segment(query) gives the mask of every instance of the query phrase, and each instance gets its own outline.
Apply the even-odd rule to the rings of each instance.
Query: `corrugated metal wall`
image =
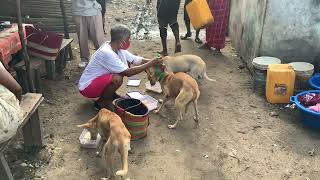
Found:
[[[60,0],[21,0],[21,7],[23,18],[23,23],[30,23],[34,24],[47,31],[63,32],[63,20],[61,11],[60,6]],[[16,21],[16,5],[15,0],[1,0],[0,9],[0,20],[5,20]],[[71,0],[64,0],[66,14],[69,28],[69,32],[75,32],[75,26],[72,20],[71,7]]]

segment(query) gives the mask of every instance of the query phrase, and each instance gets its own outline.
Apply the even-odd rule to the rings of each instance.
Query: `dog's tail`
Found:
[[[209,78],[206,72],[207,69],[205,65],[203,73],[203,77],[207,80],[212,82],[216,82],[216,80]]]
[[[91,123],[95,121],[97,121],[99,115],[98,114],[92,118],[86,123],[79,125],[77,125],[77,127],[82,128],[91,128],[90,122]]]
[[[128,172],[128,152],[130,149],[130,140],[129,142],[123,145],[122,160],[122,170],[118,170],[116,173],[117,176],[121,176],[126,177],[126,176]]]

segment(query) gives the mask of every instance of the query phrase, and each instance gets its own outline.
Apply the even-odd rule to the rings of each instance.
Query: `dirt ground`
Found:
[[[249,72],[245,69],[228,41],[227,46],[220,55],[214,55],[212,51],[198,49],[196,44],[192,40],[182,41],[183,53],[196,54],[203,58],[207,64],[207,74],[218,81],[203,83],[200,87],[201,94],[199,102],[200,118],[200,127],[195,128],[192,107],[188,112],[175,130],[168,129],[167,125],[175,119],[172,101],[163,109],[160,115],[150,114],[150,124],[147,138],[132,142],[133,153],[129,155],[129,178],[135,180],[181,180],[260,179],[319,179],[320,171],[320,158],[319,154],[320,136],[318,132],[306,128],[298,121],[297,114],[283,107],[269,104],[252,90],[252,79]],[[42,80],[42,86],[45,99],[40,108],[40,118],[42,122],[46,147],[37,155],[24,152],[21,140],[16,142],[6,153],[10,166],[16,179],[81,180],[96,180],[106,176],[102,158],[95,156],[95,150],[81,149],[78,140],[81,130],[75,126],[86,121],[97,113],[93,108],[93,102],[82,97],[78,92],[77,83],[82,71],[76,66],[79,61],[79,49],[76,41],[72,48],[76,59],[69,63],[62,77],[56,81]],[[134,22],[139,25],[137,15],[142,11],[137,11],[137,5],[141,7],[145,0],[108,1],[107,10],[107,28],[118,22],[134,26]],[[149,19],[149,34],[156,33],[147,40],[139,40],[133,41],[130,51],[146,57],[153,57],[157,51],[161,49],[160,41],[157,37],[157,27],[153,8],[152,15],[142,16]],[[182,33],[184,34],[183,13],[180,9],[179,18]],[[174,42],[170,35],[169,45],[171,54]],[[145,74],[141,73],[142,84],[147,80]],[[123,86],[119,92],[125,94],[127,87]],[[157,98],[162,96],[155,94],[147,93]],[[271,111],[279,116],[270,116]],[[140,90],[145,91],[141,85]]]

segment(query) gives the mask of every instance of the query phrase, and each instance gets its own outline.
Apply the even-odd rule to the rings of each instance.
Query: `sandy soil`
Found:
[[[228,42],[221,55],[214,55],[210,50],[199,50],[194,42],[190,40],[182,42],[183,53],[189,53],[198,55],[206,61],[208,76],[217,80],[217,82],[204,83],[200,86],[201,94],[199,102],[200,118],[200,127],[195,128],[193,120],[193,111],[191,107],[176,130],[167,129],[167,125],[175,119],[172,101],[163,109],[160,115],[150,114],[150,124],[148,136],[141,140],[132,142],[133,153],[129,155],[129,178],[137,180],[178,180],[249,179],[319,179],[319,169],[320,159],[318,155],[320,142],[320,137],[319,133],[303,127],[296,117],[296,113],[282,107],[268,104],[263,97],[256,95],[252,89],[252,78],[246,69],[242,69],[241,62]],[[12,148],[8,149],[6,154],[16,179],[82,180],[96,180],[106,175],[102,159],[96,156],[94,151],[80,148],[78,138],[81,132],[75,125],[85,122],[97,113],[93,108],[92,101],[84,99],[77,90],[77,83],[82,71],[76,67],[79,60],[79,50],[75,42],[73,49],[76,57],[67,67],[63,76],[57,81],[42,80],[42,86],[45,100],[40,109],[40,117],[42,121],[46,147],[37,155],[24,152],[21,140],[16,142]],[[107,27],[119,21],[130,25],[135,20],[138,12],[132,4],[141,5],[143,0],[108,1],[107,14]],[[141,41],[134,41],[130,51],[146,57],[153,57],[161,47],[159,39],[152,36],[151,40]],[[179,13],[181,30],[184,30],[182,11]],[[153,31],[157,31],[156,22],[149,27]],[[123,94],[128,90],[124,85],[119,92]],[[147,78],[143,72],[140,76],[143,80],[143,85]],[[269,112],[276,112],[279,116],[270,117]],[[168,42],[172,53],[173,43],[172,39]],[[149,93],[159,99],[161,96]],[[128,13],[126,7],[132,8]],[[139,89],[144,91],[143,86]],[[155,18],[154,13],[151,17]]]

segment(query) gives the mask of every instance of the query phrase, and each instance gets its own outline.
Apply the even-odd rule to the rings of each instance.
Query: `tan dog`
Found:
[[[199,56],[193,55],[181,55],[179,56],[169,56],[163,57],[164,63],[166,66],[166,70],[169,72],[177,73],[178,72],[183,72],[187,73],[195,79],[201,78],[200,79],[204,78],[209,81],[215,81],[207,76],[206,69],[206,64]]]
[[[175,104],[174,104],[177,115],[176,122],[172,125],[168,125],[168,128],[172,129],[177,127],[178,121],[183,119],[183,115],[187,110],[189,103],[193,103],[195,114],[194,119],[197,124],[199,124],[199,115],[198,110],[197,101],[200,95],[199,87],[196,81],[189,75],[185,73],[181,72],[175,74],[166,72],[165,69],[165,65],[157,65],[159,66],[148,68],[150,69],[146,70],[150,84],[153,85],[158,81],[160,82],[164,95],[163,102],[155,112],[158,113],[164,104],[170,99],[175,98]]]
[[[96,137],[98,132],[101,134],[102,138],[108,139],[104,146],[102,151],[103,159],[105,159],[107,168],[108,178],[114,178],[114,172],[112,159],[113,155],[116,150],[121,154],[122,162],[122,170],[118,170],[115,174],[122,177],[125,180],[128,172],[128,152],[130,149],[130,142],[131,136],[129,132],[118,115],[106,109],[101,109],[95,117],[91,119],[86,123],[78,126],[77,127],[90,129],[91,137]]]

